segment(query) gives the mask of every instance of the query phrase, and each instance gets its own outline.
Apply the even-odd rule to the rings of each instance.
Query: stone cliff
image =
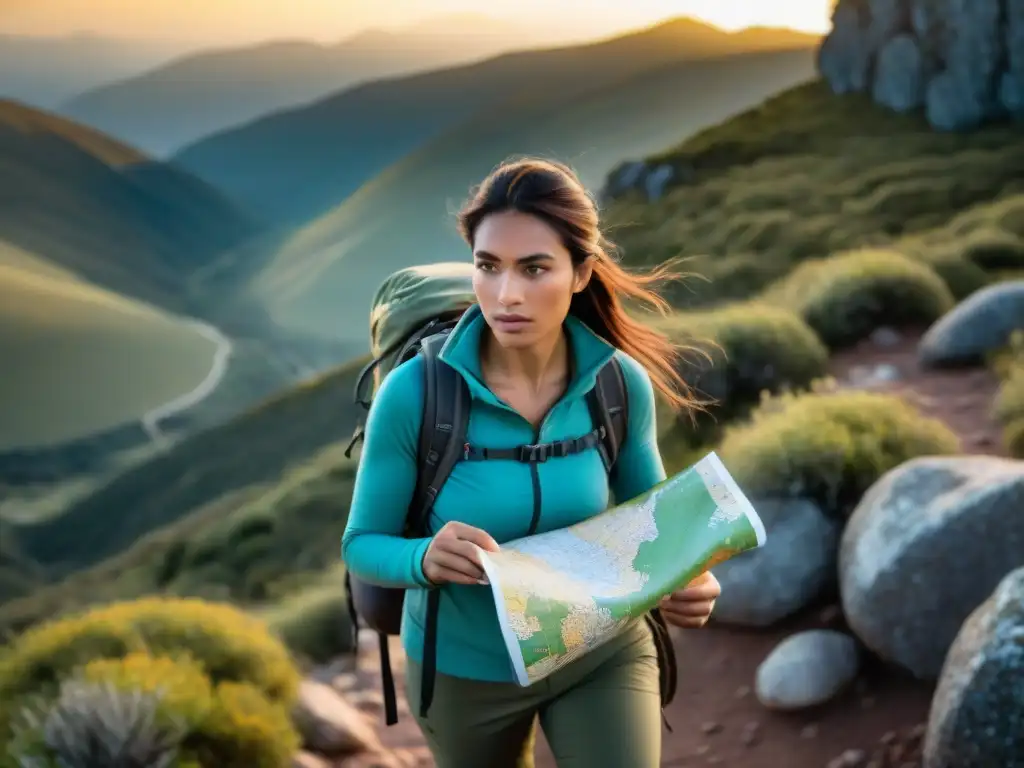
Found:
[[[817,63],[819,72],[835,93],[869,92],[876,102],[899,112],[923,109],[929,123],[938,130],[968,130],[992,119],[1009,116],[1024,118],[1024,0],[838,0],[832,16],[833,28],[820,45]]]

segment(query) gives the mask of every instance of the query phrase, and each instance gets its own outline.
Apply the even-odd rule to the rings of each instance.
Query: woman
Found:
[[[666,478],[656,439],[655,386],[675,409],[692,405],[676,369],[672,344],[625,313],[623,298],[662,303],[645,285],[662,275],[641,278],[629,275],[610,259],[592,200],[568,168],[548,161],[526,160],[501,165],[484,182],[459,216],[460,232],[473,250],[476,304],[464,313],[439,356],[465,378],[472,397],[468,437],[473,444],[506,447],[579,437],[593,427],[585,399],[599,369],[615,355],[622,365],[628,391],[628,431],[611,481],[595,449],[530,466],[512,461],[459,462],[434,503],[432,538],[402,539],[401,528],[413,490],[423,384],[419,357],[395,368],[381,385],[367,420],[365,439],[342,554],[352,573],[374,583],[407,587],[402,629],[408,699],[419,699],[425,593],[442,589],[436,643],[436,674],[430,715],[417,717],[439,768],[497,768],[532,765],[532,731],[537,716],[560,768],[655,768],[661,760],[661,722],[658,665],[650,628],[640,619],[620,636],[526,689],[515,684],[493,604],[474,546],[495,552],[504,541],[577,523],[606,509],[612,499],[629,500]],[[681,627],[700,627],[707,621],[720,588],[708,572],[661,604],[665,620]]]

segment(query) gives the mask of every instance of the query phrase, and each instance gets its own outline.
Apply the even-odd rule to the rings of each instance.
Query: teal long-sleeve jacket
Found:
[[[571,315],[565,323],[574,363],[574,376],[562,398],[552,407],[536,434],[532,425],[484,384],[479,363],[480,337],[486,323],[476,305],[465,313],[440,352],[440,357],[466,379],[472,400],[467,439],[478,447],[504,448],[576,438],[594,428],[584,395],[594,386],[599,369],[615,355],[622,361],[629,399],[629,427],[611,484],[596,448],[539,464],[536,489],[529,465],[511,460],[458,462],[436,500],[430,526],[433,533],[452,519],[485,530],[500,544],[527,534],[536,505],[540,508],[538,532],[566,527],[598,514],[616,500],[630,500],[666,478],[657,444],[654,391],[646,370],[633,358],[608,344]],[[407,588],[402,625],[402,643],[407,656],[419,662],[422,658],[427,583],[421,566],[430,538],[408,539],[400,535],[414,488],[420,415],[423,404],[422,361],[417,357],[393,369],[380,386],[367,419],[365,440],[355,481],[349,519],[342,540],[342,558],[353,575],[371,583]],[[443,584],[437,624],[437,669],[439,673],[480,680],[515,681],[488,586]]]

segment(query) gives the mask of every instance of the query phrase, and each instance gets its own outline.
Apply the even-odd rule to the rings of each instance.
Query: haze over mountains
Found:
[[[94,87],[137,74],[185,52],[186,44],[174,41],[122,38],[96,34],[79,34],[53,37],[27,36],[0,33],[0,98],[14,99],[44,109],[57,109],[66,100]]]
[[[35,408],[0,435],[0,448],[48,446],[133,422],[200,387],[230,345],[225,381],[193,412],[232,413],[301,377],[359,355],[366,348],[367,298],[387,272],[410,264],[460,257],[450,211],[494,164],[514,153],[554,154],[572,163],[592,187],[622,159],[651,152],[812,74],[814,35],[760,28],[732,34],[691,20],[681,19],[595,42],[514,52],[410,74],[376,78],[205,136],[166,162],[112,134],[11,101],[0,102],[0,162],[5,182],[0,210],[0,292],[6,297],[0,319],[0,353],[21,367],[5,384],[3,403],[62,402],[63,408]],[[205,53],[156,72],[195,67],[194,82],[231,84],[237,76],[258,80],[260,56],[280,46],[229,53]],[[381,67],[420,66],[431,56],[450,56],[427,28],[418,66],[397,56],[378,58]],[[130,81],[113,89],[140,115],[155,105]],[[282,84],[302,73],[269,65]],[[295,49],[323,54],[328,48],[298,43]],[[381,36],[363,52],[386,50]],[[82,374],[93,362],[98,375]]]
[[[588,184],[595,185],[621,159],[656,150],[688,127],[697,130],[813,73],[813,36],[781,30],[751,30],[730,34],[685,18],[593,44],[497,57],[481,63],[361,86],[303,108],[288,111],[203,141],[175,156],[174,161],[226,192],[260,220],[279,225],[279,235],[232,255],[251,269],[246,296],[256,295],[278,323],[303,333],[366,338],[366,297],[389,272],[404,266],[456,257],[462,248],[449,213],[489,169],[506,156],[525,153],[554,154],[573,163]]]
[[[281,108],[295,106],[357,83],[472,61],[503,51],[530,48],[563,40],[571,30],[558,26],[519,24],[479,15],[462,14],[438,17],[398,29],[369,29],[332,44],[293,39],[197,52],[128,78],[95,87],[61,105],[60,113],[116,136],[156,157],[163,157],[208,134],[237,125]]]

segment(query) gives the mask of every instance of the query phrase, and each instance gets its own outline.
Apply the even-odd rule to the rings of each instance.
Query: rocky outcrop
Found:
[[[949,652],[933,699],[924,747],[924,768],[966,768],[989,765],[1005,768],[1024,768],[1024,616],[1024,568],[1019,568],[1005,577],[994,592],[965,622]]]
[[[1024,0],[839,0],[832,15],[833,28],[820,45],[817,62],[819,72],[835,93],[869,92],[875,101],[900,113],[923,108],[930,124],[938,130],[966,130],[1007,114],[1024,118]]]
[[[919,342],[919,357],[925,366],[943,366],[982,363],[986,355],[1006,345],[1015,331],[1024,328],[1024,279],[997,283],[976,291],[934,323]]]
[[[884,475],[871,487],[853,513],[842,536],[839,555],[840,592],[846,621],[860,640],[883,659],[898,664],[920,678],[935,679],[963,622],[988,596],[1007,572],[1024,565],[1024,462],[991,457],[962,455],[912,459]]]

